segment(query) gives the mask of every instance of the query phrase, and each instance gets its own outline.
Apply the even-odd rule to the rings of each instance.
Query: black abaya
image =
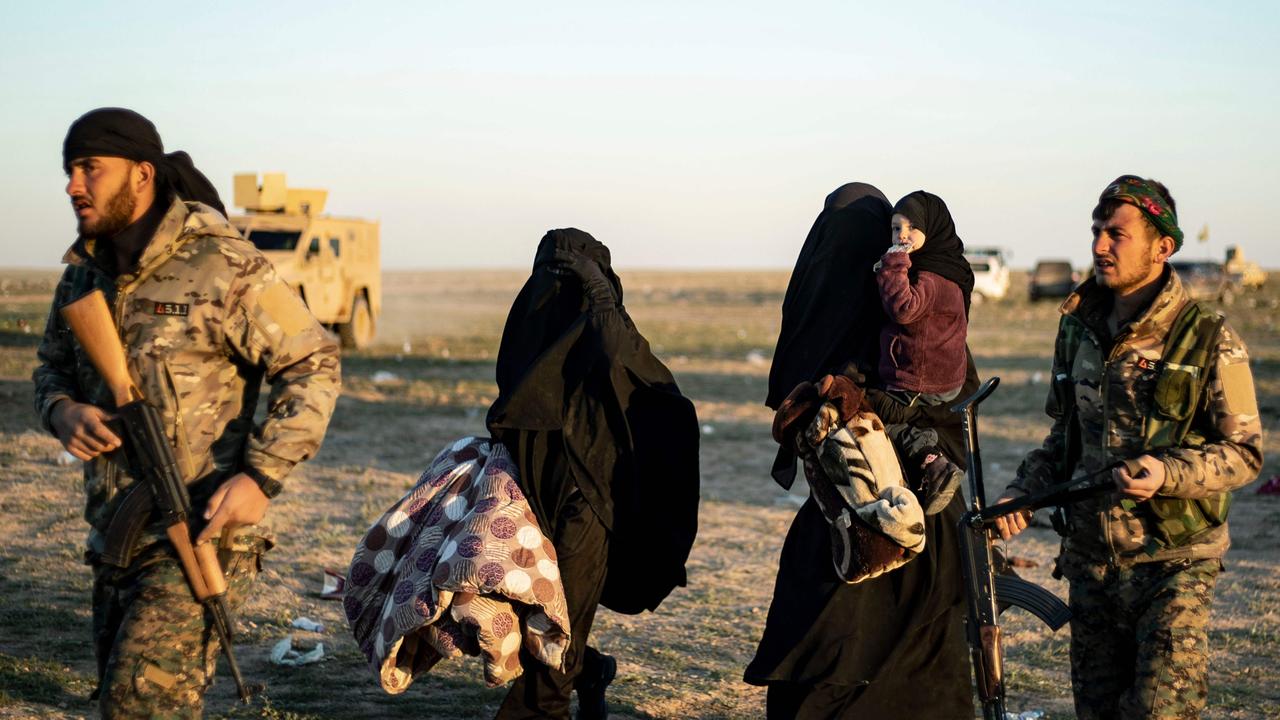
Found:
[[[827,523],[810,498],[797,513],[782,549],[774,595],[757,654],[744,673],[745,682],[769,686],[769,716],[780,718],[973,718],[967,650],[962,629],[963,601],[956,524],[964,506],[959,493],[945,510],[925,519],[928,547],[922,554],[895,571],[849,586],[835,575]],[[795,385],[850,366],[870,374],[878,356],[878,337],[884,321],[871,267],[889,245],[890,208],[879,192],[867,191],[845,208],[823,211],[805,243],[784,300],[783,325],[771,373],[768,404],[773,408]],[[964,461],[958,423],[941,409],[893,407],[883,396],[871,392],[872,403],[898,416],[884,420],[936,426],[944,452]],[[794,457],[781,451],[773,475],[786,486],[794,475]],[[971,360],[964,393],[976,388],[977,376]]]

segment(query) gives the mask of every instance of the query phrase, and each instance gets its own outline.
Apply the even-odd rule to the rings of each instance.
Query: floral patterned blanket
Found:
[[[554,548],[540,531],[536,520],[516,481],[516,468],[503,445],[468,436],[440,452],[415,485],[372,526],[357,547],[347,575],[344,607],[350,628],[384,691],[401,694],[419,673],[428,672],[439,660],[467,654],[484,656],[485,681],[492,687],[508,682],[523,673],[518,656],[521,644],[543,664],[559,669],[570,638],[568,616]]]

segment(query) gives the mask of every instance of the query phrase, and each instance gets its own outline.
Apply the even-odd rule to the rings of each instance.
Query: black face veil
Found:
[[[521,484],[545,527],[557,511],[569,483],[582,494],[610,532],[609,567],[602,603],[616,611],[632,613],[655,608],[675,586],[685,584],[684,564],[696,533],[699,482],[697,458],[699,430],[693,404],[681,395],[668,369],[655,357],[621,305],[622,285],[611,269],[608,249],[584,231],[566,229],[547,232],[537,250],[532,273],[517,297],[507,319],[497,361],[498,398],[488,412],[487,423],[492,436],[508,445],[535,449],[515,458],[521,474]],[[585,301],[577,276],[557,273],[556,250],[572,252],[597,264],[613,286],[618,307],[594,313]]]
[[[891,205],[876,187],[863,183],[849,183],[832,192],[810,230],[798,258],[784,298],[781,329],[770,373],[766,405],[775,410],[797,384],[837,371],[849,361],[865,372],[874,372],[878,349],[878,331],[885,321],[871,267],[889,246]]]

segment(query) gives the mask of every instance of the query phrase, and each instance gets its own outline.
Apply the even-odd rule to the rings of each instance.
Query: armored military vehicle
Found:
[[[260,181],[256,173],[234,175],[234,204],[246,212],[228,218],[242,234],[269,258],[284,280],[299,293],[317,319],[338,334],[344,347],[359,349],[368,346],[373,339],[382,304],[380,266],[379,225],[376,221],[334,217],[323,214],[328,191],[320,189],[287,188],[284,173],[265,173]]]

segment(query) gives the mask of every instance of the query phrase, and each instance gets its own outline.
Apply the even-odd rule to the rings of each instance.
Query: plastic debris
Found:
[[[64,450],[56,457],[56,464],[60,466],[69,466],[81,461],[71,453]]]
[[[292,620],[291,627],[311,632],[323,632],[325,628],[323,624],[306,617],[299,617]]]
[[[704,435],[711,435],[715,433],[715,427],[710,424],[703,424],[701,427],[701,433]]]
[[[1040,371],[1035,371],[1030,377],[1029,384],[1034,385],[1038,385],[1044,383],[1044,373]]]
[[[1280,495],[1280,475],[1274,475],[1266,481],[1257,489],[1256,494],[1265,495]]]
[[[399,378],[396,374],[385,370],[381,370],[374,373],[371,379],[375,383],[388,383],[397,381]]]
[[[1041,710],[1031,710],[1018,713],[1005,711],[1005,720],[1040,720],[1045,716],[1045,712]]]
[[[746,361],[752,365],[762,365],[768,362],[768,358],[763,351],[757,349],[753,349],[746,354]]]
[[[304,651],[294,649],[291,635],[279,641],[272,649],[270,656],[271,663],[278,665],[293,667],[315,663],[323,659],[324,655],[324,643],[319,643],[312,649]]]
[[[342,599],[345,589],[345,572],[341,572],[326,567],[323,571],[322,587],[319,593],[320,599],[338,600]]]

